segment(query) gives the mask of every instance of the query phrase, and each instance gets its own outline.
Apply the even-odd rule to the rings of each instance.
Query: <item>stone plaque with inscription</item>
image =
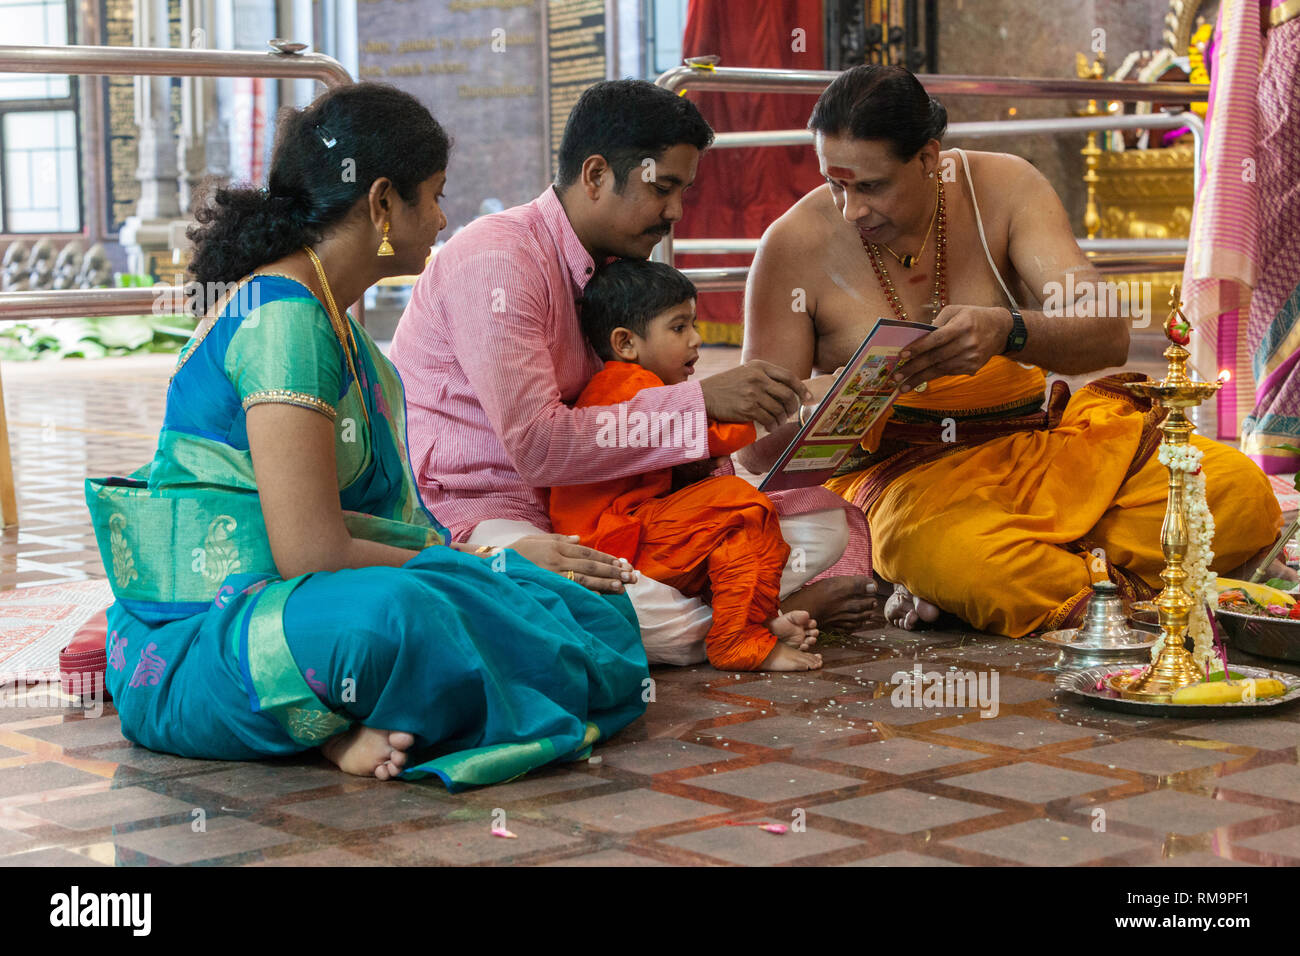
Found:
[[[416,96],[451,134],[453,145],[443,206],[451,231],[473,220],[484,200],[497,198],[506,208],[533,200],[550,179],[550,171],[543,168],[544,145],[540,10],[536,0],[358,0],[359,79],[389,83]]]

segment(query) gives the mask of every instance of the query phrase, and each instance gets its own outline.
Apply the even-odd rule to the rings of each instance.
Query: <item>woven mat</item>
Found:
[[[79,628],[91,617],[113,602],[111,590],[107,580],[89,580],[17,589],[0,592],[0,685],[22,678],[29,680],[48,679],[57,680],[59,654]]]

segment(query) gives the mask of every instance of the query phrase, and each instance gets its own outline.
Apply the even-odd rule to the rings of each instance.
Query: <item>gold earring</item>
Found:
[[[388,236],[390,228],[390,221],[386,220],[384,226],[384,233],[377,252],[378,256],[382,257],[395,255],[395,251],[389,241]]]

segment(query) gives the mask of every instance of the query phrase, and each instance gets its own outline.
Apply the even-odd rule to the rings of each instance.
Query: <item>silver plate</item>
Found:
[[[1140,701],[1121,698],[1108,691],[1100,691],[1095,688],[1100,680],[1117,669],[1113,664],[1067,672],[1058,676],[1056,683],[1057,688],[1099,707],[1125,712],[1153,716],[1180,717],[1238,717],[1253,713],[1268,712],[1300,699],[1300,679],[1297,675],[1255,667],[1230,664],[1230,671],[1251,678],[1273,678],[1281,681],[1288,689],[1283,695],[1247,703],[1243,702],[1211,705],[1198,705]]]
[[[1042,640],[1060,648],[1082,655],[1102,657],[1122,657],[1146,650],[1154,646],[1158,639],[1157,635],[1131,628],[1129,633],[1136,638],[1133,643],[1121,646],[1103,647],[1094,647],[1081,644],[1071,638],[1078,637],[1079,629],[1066,629],[1047,632],[1039,636]]]

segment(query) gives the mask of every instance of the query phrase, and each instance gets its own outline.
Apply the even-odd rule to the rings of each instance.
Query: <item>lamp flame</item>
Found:
[[[1221,384],[1225,384],[1232,380],[1232,375],[1231,370],[1225,368],[1220,370],[1217,381]]]

